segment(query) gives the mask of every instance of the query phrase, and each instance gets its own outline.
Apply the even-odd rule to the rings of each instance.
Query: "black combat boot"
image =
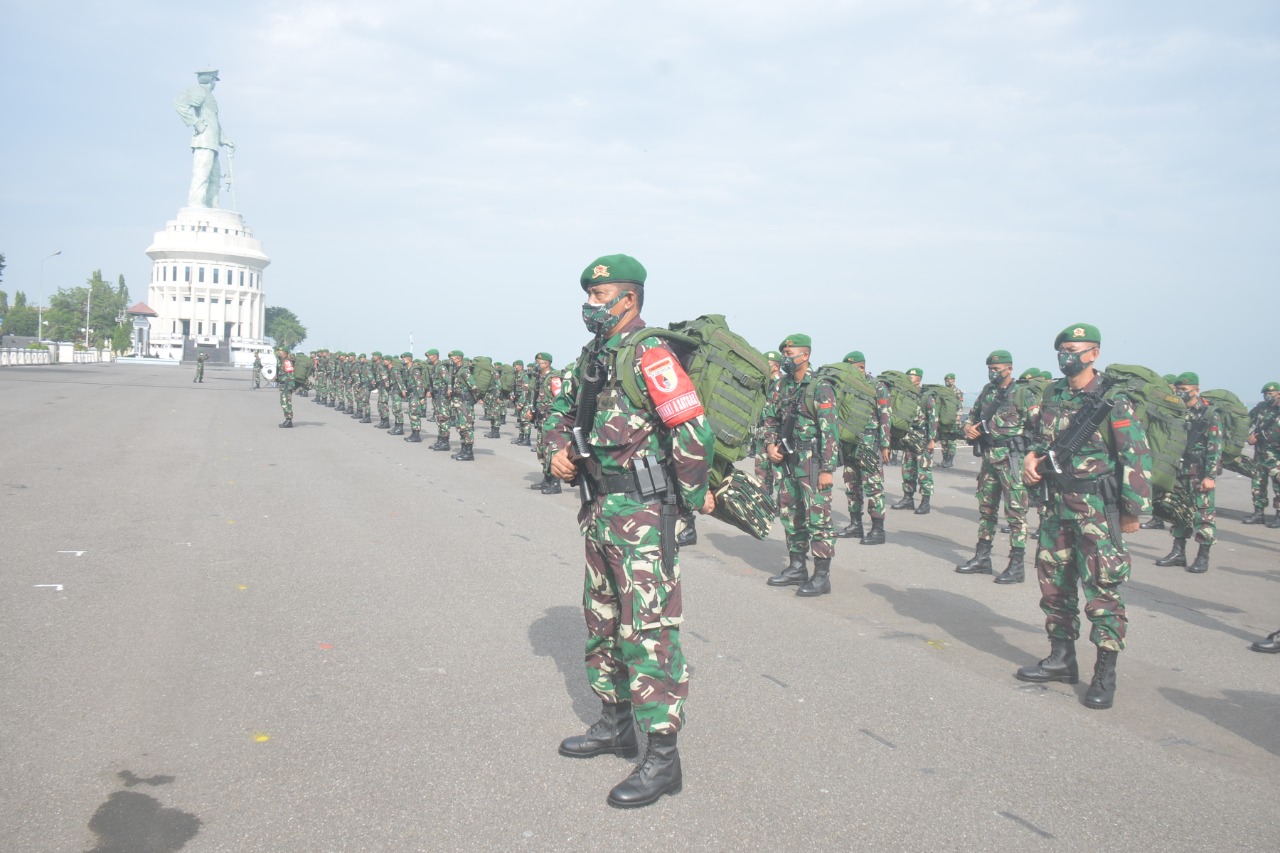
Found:
[[[388,417],[382,417],[376,426],[376,428],[381,429],[390,429],[391,425]]]
[[[396,435],[396,436],[404,434],[403,423],[397,421],[393,428],[389,431],[388,435]]]
[[[638,742],[633,722],[632,707],[629,702],[616,704],[603,704],[602,714],[599,720],[592,724],[584,735],[569,737],[562,741],[558,752],[565,757],[588,758],[603,754],[614,754],[631,759],[638,754]]]
[[[1250,645],[1250,649],[1257,652],[1273,654],[1280,653],[1280,630],[1269,635],[1264,639],[1256,641]]]
[[[956,566],[955,572],[965,574],[993,574],[993,567],[991,558],[992,552],[992,541],[979,539],[977,543],[974,557],[962,564]]]
[[[309,393],[304,389],[298,392],[299,395],[304,398],[309,396]]]
[[[1092,681],[1084,699],[1084,704],[1087,708],[1099,710],[1112,708],[1116,684],[1116,664],[1118,653],[1114,650],[1099,647]]]
[[[1196,558],[1187,568],[1187,571],[1191,573],[1205,573],[1209,568],[1209,558],[1211,545],[1199,542]]]
[[[516,434],[518,435],[510,441],[511,444],[516,445],[521,445],[523,442],[523,438],[520,434]]]
[[[529,490],[541,491],[549,487],[553,478],[545,473],[543,479],[539,482],[535,482],[529,486]]]
[[[632,808],[645,806],[657,801],[663,794],[678,794],[682,787],[682,776],[677,744],[677,733],[663,734],[649,733],[645,756],[630,776],[610,791],[607,800],[609,805],[619,808]]]
[[[1266,520],[1265,517],[1265,509],[1257,509],[1251,514],[1242,519],[1242,523],[1250,525],[1259,524],[1264,524]]]
[[[676,544],[680,547],[692,546],[696,544],[697,540],[697,534],[694,517],[690,514],[682,519],[685,523],[685,527],[676,535]]]
[[[914,514],[920,515],[927,514],[931,511],[931,495],[923,495],[919,506],[915,509]]]
[[[1009,556],[1009,562],[1005,570],[993,579],[996,584],[1005,584],[1022,583],[1025,579],[1025,568],[1024,564],[1025,548],[1011,548]]]
[[[1152,518],[1144,522],[1139,525],[1140,529],[1156,530],[1165,529],[1165,524],[1163,519],[1153,516]]]
[[[837,538],[854,538],[861,539],[865,535],[863,525],[862,515],[859,511],[857,514],[851,514],[851,520],[849,525],[836,532]]]
[[[451,444],[447,435],[440,435],[435,443],[432,444],[430,449],[434,451],[449,451],[451,448]]]
[[[807,560],[806,554],[798,552],[791,552],[788,566],[778,574],[768,578],[767,583],[772,586],[802,585],[808,581]]]
[[[813,576],[796,590],[796,595],[802,597],[814,597],[830,593],[831,589],[829,575],[831,558],[815,558]]]
[[[871,528],[860,541],[860,545],[879,545],[884,544],[886,540],[884,526],[884,521],[883,517],[877,518],[872,516],[871,523]]]
[[[1278,510],[1276,515],[1272,518],[1266,521],[1265,522],[1265,526],[1270,529],[1276,529],[1280,528],[1280,510]]]
[[[410,434],[404,438],[404,441],[414,443],[420,443],[422,440],[420,435],[420,431],[415,429],[416,430],[411,430]]]
[[[942,461],[942,468],[950,468],[954,467],[954,454],[944,454]]]
[[[372,423],[371,411],[366,410],[363,416],[359,422],[367,424]]]
[[[287,417],[283,422],[279,424],[279,428],[292,428],[293,426],[291,417]]]
[[[346,413],[346,407],[345,402],[340,402],[336,404],[335,409],[336,412],[341,412]]]
[[[1015,674],[1016,678],[1023,681],[1042,683],[1056,681],[1068,684],[1076,684],[1078,680],[1078,668],[1073,641],[1054,637],[1050,637],[1051,651],[1048,657],[1033,665],[1019,668]]]
[[[560,478],[550,477],[541,489],[541,493],[545,495],[559,495],[562,491],[562,484]]]
[[[1187,566],[1185,550],[1186,538],[1175,538],[1171,552],[1166,556],[1155,561],[1155,565],[1162,567],[1177,566]]]
[[[500,438],[501,436],[499,428],[495,422],[491,421],[491,427],[489,431],[486,435],[487,438],[494,439]]]
[[[350,416],[352,419],[356,419],[358,420],[363,417],[363,412],[359,409],[354,407],[349,410]]]
[[[452,455],[452,458],[458,461],[474,461],[473,448],[473,444],[469,444],[463,443],[458,453]]]
[[[914,509],[916,505],[915,503],[914,494],[905,494],[901,499],[891,505],[890,509],[897,510]]]

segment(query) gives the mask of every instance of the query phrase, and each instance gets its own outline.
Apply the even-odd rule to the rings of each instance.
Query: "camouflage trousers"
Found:
[[[586,672],[590,688],[608,705],[630,701],[639,728],[647,733],[670,734],[680,731],[683,720],[683,706],[688,694],[688,674],[679,635],[683,616],[678,559],[670,575],[663,572],[657,504],[643,505],[624,495],[608,495],[584,505],[578,517],[585,542],[585,576],[583,604],[588,636],[585,651]]]
[[[403,426],[403,413],[404,399],[398,390],[392,389],[389,393],[389,404],[394,424],[398,426]]]
[[[814,559],[830,559],[834,557],[835,540],[831,510],[832,488],[818,489],[817,462],[808,451],[802,451],[800,459],[795,462],[790,476],[784,466],[779,466],[779,487],[778,506],[789,553],[811,552]]]
[[[406,405],[408,412],[408,418],[409,426],[412,431],[417,431],[421,429],[422,416],[425,408],[425,399],[421,398],[416,392],[411,392],[406,401]]]
[[[515,416],[517,421],[519,432],[518,434],[520,438],[526,438],[530,436],[532,424],[527,418],[531,411],[530,407],[526,404],[522,402],[517,402],[515,406]]]
[[[868,514],[874,519],[883,518],[885,509],[883,466],[880,453],[875,447],[874,435],[863,435],[862,440],[864,447],[860,450],[848,444],[841,444],[841,454],[844,461],[843,480],[851,518],[860,518],[864,499]]]
[[[1255,447],[1254,460],[1258,471],[1252,479],[1251,490],[1254,511],[1265,511],[1267,507],[1268,488],[1269,483],[1273,494],[1273,506],[1280,511],[1280,450]]]
[[[1009,448],[997,447],[984,452],[977,479],[976,494],[979,513],[978,538],[982,541],[994,540],[1000,503],[1003,494],[1005,511],[1010,530],[1010,548],[1025,548],[1028,504],[1029,500],[1028,491],[1022,479],[1021,460]]]
[[[762,451],[757,453],[754,462],[754,473],[756,478],[760,483],[764,493],[773,499],[777,485],[777,466],[768,459],[767,454]]]
[[[455,410],[455,422],[461,443],[466,444],[473,444],[474,434],[475,413],[474,402],[470,402],[465,398],[458,400]]]
[[[451,430],[452,410],[446,397],[433,395],[433,416],[438,428],[438,437],[448,440]]]
[[[1080,590],[1084,593],[1086,615],[1092,624],[1090,640],[1099,647],[1119,651],[1124,648],[1127,618],[1119,587],[1130,575],[1130,559],[1128,550],[1113,543],[1102,500],[1095,494],[1050,494],[1042,522],[1036,560],[1036,568],[1041,594],[1041,609],[1046,615],[1046,631],[1052,637],[1074,641],[1079,636],[1080,620],[1079,612]]]
[[[285,419],[292,419],[293,415],[293,408],[292,401],[293,389],[291,384],[284,381],[279,383],[280,403]]]
[[[500,407],[499,396],[495,393],[490,393],[483,396],[483,419],[495,424],[505,414],[505,410]]]
[[[262,371],[260,367],[254,367],[252,370],[252,387],[256,389],[260,388],[261,382]]]
[[[381,420],[389,419],[390,408],[388,401],[389,391],[379,386],[377,393],[377,402],[379,418]]]
[[[941,442],[941,447],[944,461],[950,461],[956,456],[958,442],[955,440],[949,440]]]
[[[923,496],[932,496],[934,485],[932,471],[932,455],[927,449],[918,453],[904,449],[902,457],[902,480],[904,496],[909,497],[914,495],[918,488]]]
[[[1184,480],[1181,484],[1190,496],[1195,518],[1194,525],[1191,527],[1175,524],[1171,527],[1171,533],[1175,538],[1190,539],[1194,533],[1195,541],[1207,545],[1213,545],[1216,541],[1216,527],[1215,523],[1216,507],[1216,488],[1205,492],[1199,489],[1199,479],[1192,481]]]
[[[202,381],[204,373],[204,362],[196,362],[196,372],[195,381]]]

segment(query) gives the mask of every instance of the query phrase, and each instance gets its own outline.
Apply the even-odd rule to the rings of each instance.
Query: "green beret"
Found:
[[[459,357],[465,357],[463,352],[459,349],[449,351],[449,357],[451,358],[456,356]]]
[[[865,363],[866,359],[863,353],[859,351],[850,351],[844,358],[845,362],[854,364]]]
[[[956,379],[956,375],[953,373],[949,373],[945,375],[944,379],[952,379],[952,380]]]
[[[379,359],[382,355],[383,354],[379,351],[375,351],[371,354],[375,357],[379,357]]]
[[[1177,376],[1174,374],[1165,374],[1162,378],[1167,384],[1171,385],[1176,384]]]
[[[549,353],[545,352],[540,352],[535,356],[535,360],[543,360],[552,363],[553,359]]]
[[[1013,364],[1013,358],[1010,352],[1002,349],[998,349],[991,352],[988,356],[985,363],[988,365],[999,364]]]
[[[580,283],[584,291],[594,285],[612,283],[632,283],[644,286],[647,274],[645,268],[633,257],[623,254],[614,254],[600,257],[587,266],[581,274]]]
[[[524,361],[520,359],[516,359],[512,364],[513,367],[524,367]]]
[[[426,351],[425,355],[428,356],[434,355],[439,356],[439,349],[433,348]]]
[[[1024,373],[1020,375],[1019,379],[1026,379],[1035,378],[1039,376],[1039,371],[1035,368],[1028,368]]]
[[[1185,385],[1189,386],[1193,385],[1198,386],[1200,382],[1197,372],[1188,371],[1179,375],[1174,384],[1181,385]]]
[[[910,376],[914,376],[923,377],[923,372],[921,368],[915,367],[907,369],[906,374]]]
[[[1062,343],[1073,341],[1101,344],[1101,336],[1097,327],[1086,323],[1079,323],[1068,326],[1057,335],[1054,342],[1054,348],[1057,349]]]
[[[780,350],[790,346],[795,347],[811,347],[811,339],[809,335],[797,333],[790,335],[782,341],[778,348]]]
[[[1262,391],[1264,394],[1269,392],[1280,391],[1280,382],[1268,382],[1263,386]]]
[[[1040,377],[1046,379],[1053,379],[1053,375],[1050,371],[1046,370],[1040,370],[1039,373]]]
[[[366,359],[367,355],[363,353],[362,353],[357,357],[360,359]]]
[[[401,354],[401,358],[408,358],[412,359],[412,357],[413,357],[411,352],[406,351]]]
[[[766,359],[777,362],[781,362],[782,358],[780,354],[776,351],[769,351],[764,354]]]

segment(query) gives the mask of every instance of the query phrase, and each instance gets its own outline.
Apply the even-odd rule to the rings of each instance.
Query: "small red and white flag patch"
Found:
[[[695,390],[692,381],[670,352],[661,348],[655,348],[646,351],[641,357],[641,369],[658,414],[666,427],[674,427],[702,414],[704,410]]]

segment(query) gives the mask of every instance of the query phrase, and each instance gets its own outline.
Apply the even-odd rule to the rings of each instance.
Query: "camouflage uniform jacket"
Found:
[[[536,374],[531,391],[531,400],[530,405],[535,414],[535,422],[539,420],[539,415],[544,419],[550,414],[554,400],[560,396],[563,380],[559,373],[553,369],[544,374]]]
[[[923,443],[927,448],[928,444],[936,441],[938,428],[938,420],[935,400],[933,393],[925,392],[921,394],[920,403],[911,425],[911,433],[923,436]]]
[[[1149,514],[1151,509],[1151,490],[1149,480],[1151,464],[1151,452],[1147,444],[1145,429],[1133,416],[1133,404],[1127,396],[1117,393],[1109,423],[1094,431],[1069,461],[1066,474],[1080,481],[1097,481],[1114,474],[1118,464],[1121,469],[1119,506],[1122,514],[1130,516]],[[1067,429],[1075,412],[1084,404],[1087,394],[1101,393],[1099,377],[1095,375],[1090,383],[1078,391],[1071,388],[1065,378],[1058,379],[1049,385],[1041,402],[1031,447],[1033,452],[1044,455],[1059,433]]]
[[[296,387],[297,382],[293,371],[286,371],[285,362],[289,360],[290,364],[295,357],[289,354],[284,357],[277,356],[276,361],[276,370],[277,384],[284,389],[291,390]]]
[[[1040,408],[1039,403],[1031,404],[1013,383],[1004,387],[989,382],[979,394],[968,416],[967,423],[977,427],[988,409],[992,410],[985,422],[986,432],[991,438],[993,447],[1007,447],[1017,436],[1026,436],[1029,445],[1035,432]]]
[[[870,444],[877,450],[889,448],[891,439],[891,425],[892,405],[890,401],[890,394],[887,384],[878,380],[874,380],[876,394],[875,413],[873,419],[869,422],[864,439],[871,438]]]
[[[639,317],[618,329],[605,343],[602,357],[610,373],[597,401],[597,411],[588,435],[592,459],[602,476],[629,474],[637,457],[648,456],[667,460],[669,473],[674,476],[682,505],[689,507],[703,507],[715,440],[691,382],[671,349],[657,337],[643,338],[634,349],[634,364],[616,365],[616,353],[628,333],[646,327]],[[577,396],[558,392],[550,402],[550,411],[544,432],[544,441],[553,454],[570,445],[577,412]],[[602,494],[584,508],[579,520],[585,528],[594,514],[623,515],[641,508],[630,494]],[[619,383],[616,371],[632,370],[650,405],[635,407]],[[577,388],[580,382],[581,362],[572,368],[566,387]],[[560,387],[560,376],[554,370],[542,379],[554,378]],[[550,382],[541,383],[550,392]]]
[[[1187,415],[1189,435],[1189,443],[1183,455],[1182,477],[1194,481],[1216,477],[1222,472],[1222,445],[1221,418],[1218,412],[1204,400],[1200,399],[1188,409]]]
[[[764,440],[766,446],[778,444],[788,418],[796,418],[791,441],[798,450],[808,445],[822,473],[832,473],[839,462],[839,441],[835,393],[828,382],[819,382],[812,392],[813,410],[809,410],[806,402],[811,386],[815,380],[807,370],[804,377],[798,383],[793,377],[785,376],[779,380],[776,400],[766,405]]]
[[[454,399],[462,404],[469,402],[474,403],[476,398],[476,389],[473,376],[473,367],[471,362],[464,360],[462,364],[455,366],[451,372],[450,383],[450,388]]]
[[[1280,406],[1272,405],[1265,400],[1252,411],[1250,431],[1256,438],[1257,453],[1280,451]]]

